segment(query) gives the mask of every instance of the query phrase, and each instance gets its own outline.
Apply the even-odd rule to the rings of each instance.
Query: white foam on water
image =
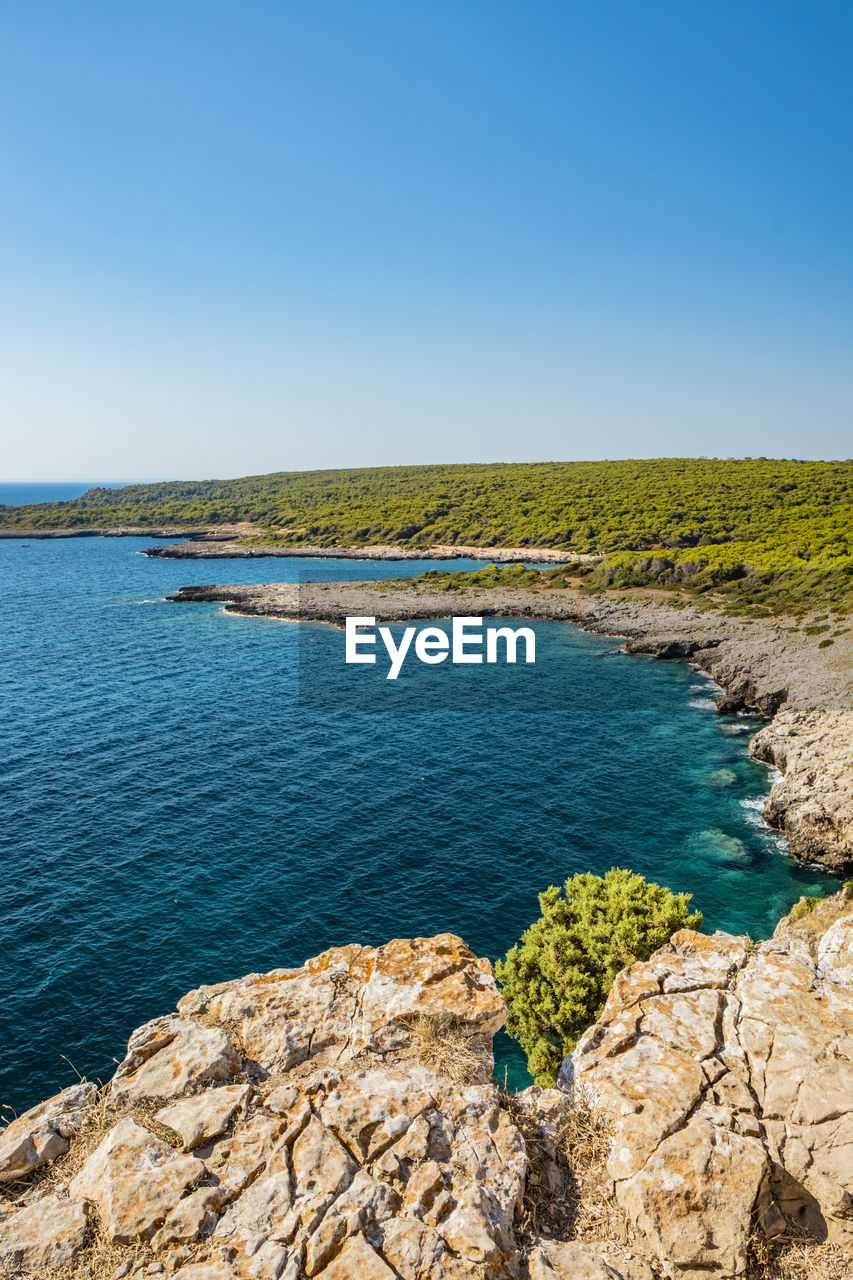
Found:
[[[769,829],[763,817],[762,812],[766,797],[761,797],[757,798],[743,799],[740,802],[741,807],[745,810],[745,819],[753,826],[765,830]]]

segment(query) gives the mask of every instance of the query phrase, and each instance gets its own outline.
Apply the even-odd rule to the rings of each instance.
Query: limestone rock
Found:
[[[134,1101],[149,1098],[171,1098],[181,1093],[188,1086],[229,1080],[237,1073],[240,1058],[222,1028],[204,1026],[192,1018],[172,1015],[149,1022],[135,1032],[130,1039],[126,1056],[115,1073],[110,1086],[110,1096],[113,1101]]]
[[[357,1277],[361,1280],[395,1280],[394,1273],[375,1250],[368,1243],[362,1235],[356,1235],[349,1240],[335,1259],[319,1273],[320,1280],[353,1280]]]
[[[818,967],[824,977],[833,982],[853,988],[853,913],[834,922],[820,941],[817,959]]]
[[[63,1199],[54,1195],[45,1198],[5,1217],[0,1222],[0,1266],[36,1272],[57,1269],[70,1263],[79,1252],[85,1240],[88,1219],[84,1203],[80,1200]]]
[[[583,1037],[560,1079],[592,1094],[613,1119],[606,1172],[630,1231],[629,1244],[573,1239],[572,1179],[561,1153],[570,1100],[565,1090],[530,1089],[509,1104],[484,1075],[466,1085],[437,1069],[411,1019],[415,1013],[449,1016],[488,1067],[493,1033],[505,1015],[489,966],[451,935],[328,951],[303,966],[198,989],[182,1000],[179,1011],[136,1031],[110,1088],[109,1128],[67,1188],[53,1177],[44,1192],[35,1178],[0,1215],[0,1254],[25,1274],[41,1265],[36,1249],[65,1248],[58,1224],[67,1220],[76,1265],[86,1266],[85,1203],[111,1240],[128,1245],[128,1275],[172,1275],[181,1280],[654,1280],[726,1280],[744,1273],[747,1237],[755,1225],[772,1237],[792,1223],[844,1244],[853,1240],[853,987],[849,980],[853,912],[848,894],[841,894],[779,927],[773,939],[756,947],[743,938],[681,932],[651,958],[620,973],[599,1021]],[[27,1116],[12,1141],[15,1152],[41,1124],[67,1144],[73,1100],[62,1095]],[[538,1197],[537,1239],[519,1235],[524,1195]],[[180,1135],[184,1152],[167,1145],[144,1125],[158,1123]]]
[[[789,923],[754,951],[744,940],[721,934],[706,937],[683,930],[646,963],[633,965],[618,977],[599,1021],[582,1037],[562,1078],[591,1092],[613,1117],[613,1135],[607,1165],[618,1198],[639,1236],[671,1273],[687,1280],[740,1275],[745,1270],[747,1241],[755,1216],[767,1234],[778,1234],[789,1220],[847,1247],[853,1245],[853,988],[847,979],[853,922],[844,892],[816,907],[811,934]]]
[[[528,1280],[655,1280],[654,1272],[645,1260],[617,1246],[603,1242],[588,1243],[562,1242],[547,1240],[541,1242],[530,1251],[527,1260]]]
[[[187,1187],[206,1172],[204,1165],[194,1157],[177,1154],[168,1145],[130,1118],[118,1120],[69,1186],[70,1193],[94,1204],[110,1239],[125,1243],[150,1236],[177,1204]]]
[[[480,960],[453,934],[429,939],[395,940],[379,948],[351,946],[329,950],[295,970],[278,970],[192,991],[179,1003],[179,1013],[213,1026],[225,1021],[238,1024],[247,1056],[268,1071],[285,1072],[326,1050],[336,1058],[350,1058],[364,1052],[384,1052],[407,1045],[406,1019],[418,1013],[433,1013],[460,1019],[472,1040],[490,1053],[492,1037],[505,1020],[506,1012],[487,961]]]
[[[238,1274],[232,1266],[222,1260],[196,1263],[191,1263],[182,1267],[174,1273],[174,1280],[239,1280]]]
[[[0,1132],[0,1184],[21,1179],[68,1150],[69,1140],[84,1120],[97,1092],[96,1085],[82,1082],[65,1090],[21,1115]]]
[[[791,855],[806,861],[815,861],[834,871],[842,872],[853,867],[853,756],[850,748],[853,741],[853,712],[785,708],[751,740],[750,751],[755,757],[778,768],[785,775],[773,787],[764,808],[765,820],[785,833]]]
[[[227,1127],[233,1116],[246,1102],[252,1091],[249,1084],[238,1084],[206,1090],[198,1095],[186,1098],[157,1112],[155,1118],[160,1124],[177,1132],[183,1141],[184,1148],[188,1150],[222,1133]]]
[[[229,1198],[239,1195],[267,1165],[287,1128],[286,1123],[263,1114],[255,1114],[236,1132],[216,1143],[210,1153],[205,1155],[205,1165],[209,1172],[215,1176],[218,1184]]]
[[[163,1250],[172,1245],[182,1244],[211,1233],[216,1225],[223,1201],[223,1192],[219,1187],[203,1186],[180,1200],[166,1218],[162,1226],[152,1238],[152,1247],[157,1251]]]
[[[658,1255],[685,1275],[735,1275],[745,1271],[751,1212],[770,1164],[760,1141],[739,1135],[725,1127],[725,1120],[696,1115],[684,1128],[662,1140],[642,1169],[618,1186],[619,1199],[640,1234],[655,1245]]]

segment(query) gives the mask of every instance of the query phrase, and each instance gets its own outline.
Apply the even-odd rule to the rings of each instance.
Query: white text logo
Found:
[[[454,664],[491,664],[499,662],[499,650],[507,663],[516,664],[519,641],[523,641],[525,664],[535,663],[535,632],[529,627],[512,628],[507,626],[483,628],[482,617],[452,617],[451,635],[437,626],[406,626],[398,644],[389,626],[375,627],[376,617],[347,617],[345,628],[346,639],[345,658],[347,664],[376,664],[377,633],[383,643],[389,659],[388,679],[397,679],[414,643],[414,655],[424,664],[433,665],[443,662],[449,657]]]

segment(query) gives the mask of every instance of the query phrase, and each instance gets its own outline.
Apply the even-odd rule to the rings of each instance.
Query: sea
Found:
[[[82,496],[88,489],[96,486],[103,487],[118,487],[127,482],[106,480],[98,481],[57,481],[53,482],[33,481],[5,482],[0,484],[0,505],[23,505],[27,504],[66,501]]]
[[[333,945],[453,931],[493,961],[507,952],[538,914],[538,893],[579,871],[626,867],[692,896],[709,930],[725,929],[765,938],[798,896],[834,890],[832,877],[790,860],[782,838],[760,818],[773,775],[747,754],[755,720],[715,713],[713,682],[687,664],[621,655],[617,639],[586,634],[567,622],[535,622],[536,666],[432,667],[408,663],[395,686],[380,667],[346,666],[340,628],[229,614],[218,604],[174,604],[164,598],[184,584],[402,577],[474,563],[269,559],[187,561],[146,558],[148,538],[83,537],[58,540],[0,539],[0,853],[5,878],[0,906],[0,1101],[11,1116],[83,1076],[106,1081],[135,1027],[168,1011],[192,987],[301,962]],[[496,1041],[497,1075],[512,1089],[529,1082],[519,1047],[502,1032]],[[370,680],[377,697],[352,701],[353,680]],[[434,695],[418,703],[405,696],[426,679]]]

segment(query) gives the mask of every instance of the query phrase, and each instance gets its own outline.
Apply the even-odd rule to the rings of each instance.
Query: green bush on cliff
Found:
[[[567,879],[564,889],[552,886],[538,896],[542,914],[496,967],[497,977],[508,1006],[507,1031],[521,1043],[527,1055],[528,1067],[539,1085],[553,1085],[562,1061],[581,1034],[600,1013],[617,973],[627,965],[647,958],[680,928],[700,929],[703,915],[689,912],[690,894],[677,894],[626,869],[612,868],[603,877],[583,872]]]

